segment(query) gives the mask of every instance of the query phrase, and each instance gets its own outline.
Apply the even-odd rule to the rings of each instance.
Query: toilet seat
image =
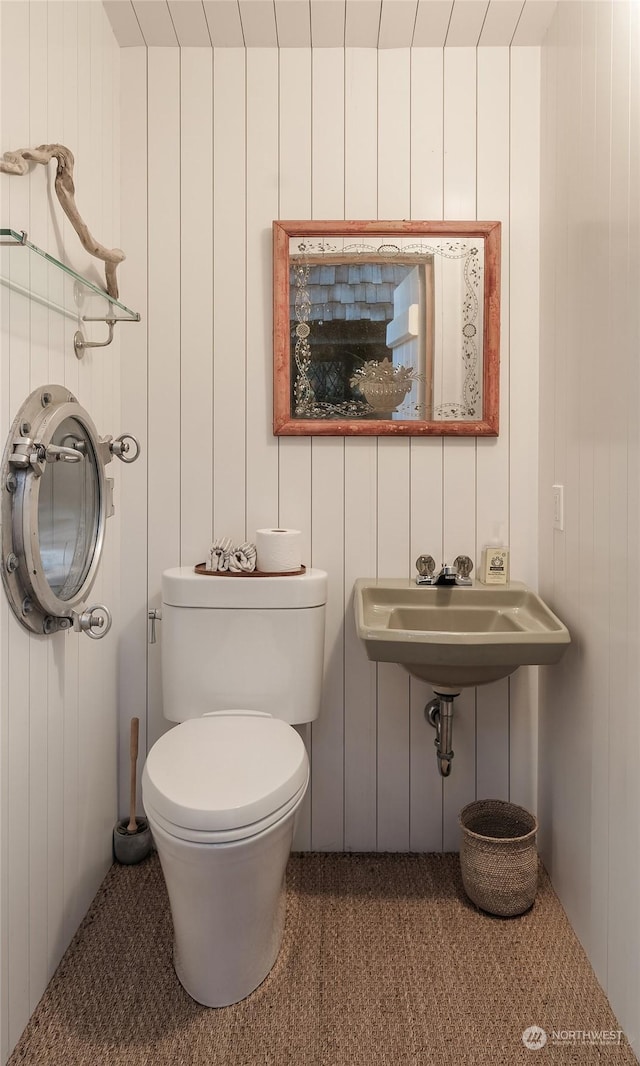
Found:
[[[303,798],[309,780],[309,765],[305,747],[298,733],[287,723],[262,712],[229,709],[186,720],[159,738],[150,751],[144,768],[142,781],[144,805],[147,815],[171,836],[202,843],[232,843],[264,831],[287,815]]]

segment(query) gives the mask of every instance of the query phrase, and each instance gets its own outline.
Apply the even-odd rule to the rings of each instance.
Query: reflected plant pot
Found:
[[[401,405],[411,388],[412,382],[392,382],[361,381],[358,386],[370,407],[377,412],[393,413]]]

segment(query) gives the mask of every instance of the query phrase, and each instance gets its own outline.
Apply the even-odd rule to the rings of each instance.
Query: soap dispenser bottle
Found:
[[[486,584],[506,584],[509,580],[509,550],[502,541],[500,526],[495,526],[494,534],[483,550],[480,577],[481,581]]]

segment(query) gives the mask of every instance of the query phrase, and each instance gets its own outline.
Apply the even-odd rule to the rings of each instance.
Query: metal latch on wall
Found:
[[[87,608],[79,614],[74,613],[73,618],[73,628],[78,632],[82,632],[93,639],[100,639],[108,633],[112,624],[112,617],[110,612],[105,605],[97,604]]]

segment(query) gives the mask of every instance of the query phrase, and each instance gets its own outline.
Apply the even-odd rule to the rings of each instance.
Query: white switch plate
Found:
[[[553,496],[553,528],[564,532],[564,485],[556,484],[552,486]]]

